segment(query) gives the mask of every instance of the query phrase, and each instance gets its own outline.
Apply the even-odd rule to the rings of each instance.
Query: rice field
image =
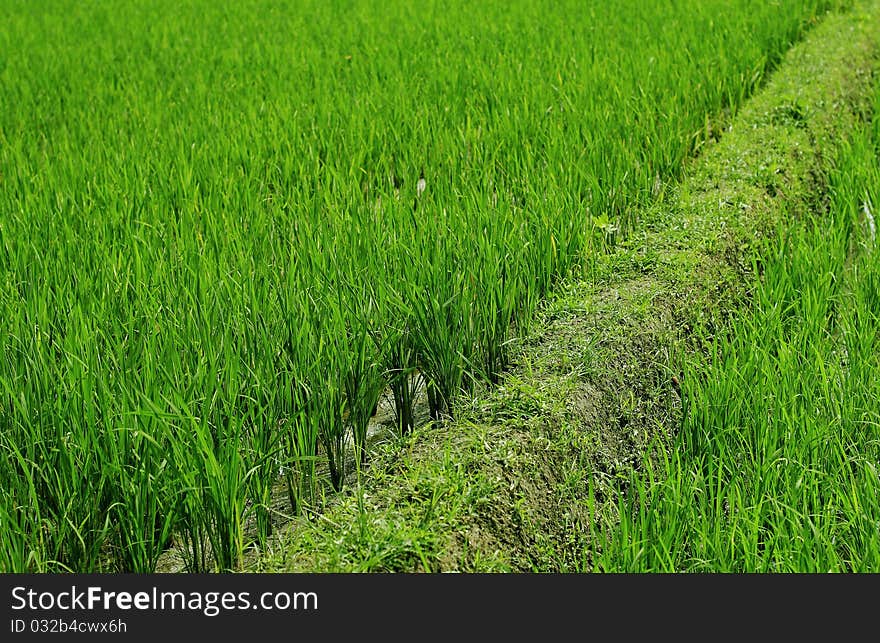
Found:
[[[172,541],[184,552],[188,571],[236,570],[246,549],[266,543],[280,514],[295,515],[317,501],[324,469],[333,488],[342,489],[349,470],[369,457],[365,432],[381,396],[390,396],[399,433],[413,429],[416,391],[425,388],[432,418],[443,421],[457,396],[503,372],[511,342],[526,330],[537,305],[555,281],[639,229],[638,210],[658,197],[757,86],[791,43],[837,2],[813,0],[573,1],[403,2],[350,1],[8,2],[0,10],[0,571],[151,572]],[[272,502],[279,485],[287,498],[282,512]]]

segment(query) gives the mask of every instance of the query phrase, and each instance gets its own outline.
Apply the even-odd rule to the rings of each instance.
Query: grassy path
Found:
[[[647,225],[615,251],[584,266],[580,275],[547,304],[529,340],[516,349],[515,364],[496,389],[463,403],[454,426],[428,426],[383,451],[352,492],[319,516],[293,524],[250,569],[298,571],[461,570],[585,571],[596,567],[593,515],[616,525],[619,493],[658,468],[682,421],[682,378],[691,355],[705,354],[736,312],[762,296],[752,291],[755,252],[767,248],[785,222],[828,211],[829,174],[840,147],[870,111],[872,77],[878,61],[880,2],[867,2],[844,14],[830,16],[789,52],[763,90],[748,102],[719,143],[707,148],[672,194],[646,216]],[[616,568],[606,556],[603,568]],[[684,380],[685,396],[694,387]]]

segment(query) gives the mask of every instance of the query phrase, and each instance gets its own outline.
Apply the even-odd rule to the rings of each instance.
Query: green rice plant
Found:
[[[402,277],[392,277],[392,283],[379,282],[376,295],[381,310],[387,311],[386,315],[374,329],[372,335],[376,351],[379,356],[379,365],[391,391],[395,421],[400,435],[405,435],[415,427],[415,402],[425,379],[419,368],[419,354],[414,332],[412,314],[395,282],[402,281]],[[396,262],[389,266],[388,272],[394,275],[399,275],[400,267]]]
[[[212,425],[210,416],[195,416],[185,402],[175,405],[181,414],[181,430],[189,434],[190,440],[176,440],[172,443],[175,449],[174,456],[177,477],[182,483],[180,509],[186,547],[186,560],[189,571],[204,572],[214,570],[227,571],[236,569],[245,547],[244,526],[248,485],[246,463],[241,454],[241,428],[236,419],[228,420],[226,426],[218,427]]]
[[[348,422],[351,427],[354,441],[356,462],[362,466],[367,460],[367,434],[371,417],[375,415],[381,396],[387,384],[381,366],[385,349],[381,344],[377,330],[379,323],[377,318],[376,301],[368,290],[362,289],[360,294],[352,296],[350,301],[355,302],[356,310],[351,312],[351,321],[347,323],[345,330],[345,344],[342,350],[349,355],[349,360],[343,373]]]
[[[291,511],[295,514],[301,513],[304,505],[314,500],[314,488],[317,459],[318,429],[315,425],[315,417],[307,414],[308,406],[304,400],[300,412],[293,417],[286,419],[280,428],[284,433],[282,473],[285,483]]]
[[[415,427],[415,418],[414,405],[423,377],[418,369],[418,353],[408,324],[402,326],[390,325],[383,330],[382,344],[388,347],[386,354],[384,371],[388,378],[394,401],[395,421],[401,435],[405,435]]]
[[[339,345],[322,344],[316,353],[312,373],[310,396],[306,414],[315,425],[315,429],[328,460],[330,480],[333,487],[337,491],[341,489],[344,481],[347,455],[346,442],[347,428],[344,418],[345,404],[344,373],[349,370],[347,355],[341,351]]]
[[[117,429],[119,448],[108,451],[109,476],[115,487],[113,494],[115,501],[111,508],[110,521],[113,529],[114,561],[122,572],[153,573],[161,555],[170,543],[177,520],[177,505],[180,497],[170,483],[174,482],[172,464],[164,451],[165,436],[160,435],[158,440],[149,434],[149,429],[134,429],[123,427]]]
[[[413,324],[420,371],[425,380],[431,417],[436,421],[440,419],[442,413],[449,412],[451,403],[461,388],[467,361],[471,349],[469,330],[470,311],[466,309],[466,297],[461,293],[465,286],[465,272],[456,269],[448,255],[449,250],[438,245],[426,263],[418,269],[420,279],[414,282],[415,287],[408,294],[407,303]]]
[[[244,416],[244,443],[241,448],[247,471],[246,478],[249,487],[247,496],[250,506],[247,513],[252,514],[255,525],[257,546],[264,547],[273,532],[273,496],[277,480],[281,477],[277,464],[283,453],[282,442],[284,435],[278,424],[260,416],[260,411],[256,410]],[[265,406],[272,407],[276,405],[270,397]],[[281,391],[272,391],[276,395],[280,395]]]
[[[0,524],[7,536],[0,545],[0,568],[4,573],[23,572],[45,573],[52,569],[53,562],[58,560],[57,549],[54,544],[50,528],[43,519],[40,509],[41,500],[37,493],[32,474],[33,466],[22,466],[24,475],[15,486],[11,485],[3,490],[3,502],[0,506]],[[13,449],[12,458],[20,459],[21,453],[11,445],[7,446]]]

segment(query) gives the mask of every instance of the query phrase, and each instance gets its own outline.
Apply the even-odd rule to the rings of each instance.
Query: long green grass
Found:
[[[0,569],[11,571],[150,571],[174,538],[193,571],[236,568],[247,545],[266,542],[274,523],[273,489],[283,480],[292,513],[314,501],[320,458],[335,488],[343,486],[349,458],[365,459],[367,423],[383,390],[391,389],[400,431],[414,426],[413,399],[424,384],[434,419],[450,414],[454,397],[481,380],[493,381],[505,366],[511,335],[524,330],[539,299],[560,275],[639,224],[633,212],[654,198],[755,87],[794,39],[836,2],[816,0],[662,2],[296,2],[3,2],[0,14]]]
[[[670,572],[679,571],[747,572],[877,572],[880,568],[880,306],[880,258],[875,219],[880,198],[880,118],[844,145],[831,178],[830,211],[797,213],[767,249],[763,275],[754,295],[753,310],[738,317],[715,345],[708,362],[693,361],[682,380],[685,415],[680,434],[667,459],[634,484],[620,504],[619,520],[607,515],[595,528],[595,568],[606,571]],[[880,90],[873,110],[880,115]]]

